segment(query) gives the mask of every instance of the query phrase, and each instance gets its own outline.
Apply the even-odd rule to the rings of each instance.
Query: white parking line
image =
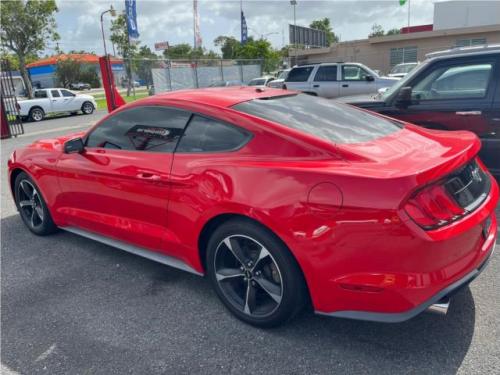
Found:
[[[84,124],[83,124],[72,126],[61,127],[44,130],[33,132],[26,133],[21,136],[22,137],[33,136],[45,134],[55,132],[70,130],[76,129],[87,128],[94,124],[92,123],[86,123]]]

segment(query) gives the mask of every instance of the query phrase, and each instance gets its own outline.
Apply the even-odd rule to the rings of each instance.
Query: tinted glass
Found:
[[[189,123],[184,134],[181,139],[176,152],[217,152],[234,150],[239,148],[250,139],[250,134],[244,131],[230,125],[223,124],[214,120],[195,115]]]
[[[67,90],[61,90],[62,96],[65,97],[73,97],[76,95]]]
[[[336,81],[337,79],[337,67],[336,65],[334,66],[321,66],[318,70],[315,77],[314,81]]]
[[[432,70],[413,86],[412,94],[415,99],[424,100],[441,100],[452,99],[475,98],[481,98],[485,96],[488,87],[489,79],[493,65],[492,63],[470,63],[461,65],[447,66],[442,66]]]
[[[36,98],[47,98],[47,92],[44,90],[40,90],[42,91],[35,91],[34,96]]]
[[[248,86],[252,86],[263,85],[266,83],[266,79],[255,79],[251,81],[248,84]]]
[[[124,150],[129,150],[159,152],[172,152],[189,118],[190,114],[184,111],[168,108],[151,106],[135,108],[118,113],[100,124],[90,135],[87,140],[87,147],[99,147]]]
[[[358,66],[350,65],[343,65],[342,68],[343,80],[350,81],[364,81],[366,80],[366,76],[369,75],[366,71]]]
[[[58,90],[51,90],[51,93],[52,97],[60,97],[60,94]]]
[[[310,74],[313,69],[313,67],[299,67],[297,68],[293,68],[289,73],[287,78],[286,79],[287,82],[304,82],[308,80]]]
[[[350,106],[333,101],[304,94],[258,99],[234,105],[234,109],[281,124],[288,127],[337,143],[349,143],[366,142],[394,133],[400,129],[398,123],[376,116]]]

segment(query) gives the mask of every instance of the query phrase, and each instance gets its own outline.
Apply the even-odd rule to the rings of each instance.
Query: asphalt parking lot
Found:
[[[240,322],[226,311],[210,288],[208,280],[161,265],[69,233],[61,232],[49,237],[37,237],[26,229],[17,214],[8,189],[6,161],[13,149],[37,139],[83,130],[106,113],[100,112],[90,116],[68,117],[26,124],[26,134],[16,139],[3,140],[1,144],[2,181],[1,204],[1,273],[2,373],[38,374],[331,374],[336,373],[417,374],[498,374],[500,369],[500,253],[496,251],[489,265],[479,278],[453,298],[447,317],[424,314],[401,324],[384,324],[327,318],[306,314],[286,326],[270,330],[257,329]]]

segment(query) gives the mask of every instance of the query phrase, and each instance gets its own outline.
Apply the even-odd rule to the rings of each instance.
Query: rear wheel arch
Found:
[[[212,234],[218,227],[230,221],[236,220],[247,221],[255,224],[270,234],[286,248],[296,264],[301,273],[302,278],[307,290],[307,295],[309,303],[311,302],[309,287],[301,266],[293,252],[283,239],[274,231],[266,225],[259,221],[251,217],[245,215],[233,213],[228,213],[222,214],[213,217],[205,223],[198,238],[198,254],[200,258],[200,264],[202,265],[204,273],[207,270],[206,259],[208,243]]]

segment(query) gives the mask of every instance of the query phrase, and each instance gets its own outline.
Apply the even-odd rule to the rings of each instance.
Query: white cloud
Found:
[[[297,24],[307,26],[315,19],[329,17],[334,31],[341,36],[342,40],[365,38],[374,23],[381,24],[385,30],[407,26],[407,6],[400,7],[397,0],[369,1],[356,0],[350,1],[316,1],[298,0],[297,10]],[[168,41],[172,44],[181,43],[193,43],[193,4],[191,0],[137,0],[138,24],[141,42],[150,46],[159,41]],[[60,45],[64,50],[77,49],[88,49],[102,54],[102,41],[99,18],[102,11],[106,10],[111,3],[119,12],[124,10],[124,1],[80,0],[58,0],[59,12],[56,17],[61,37]],[[283,39],[288,40],[288,24],[293,22],[293,11],[289,0],[269,1],[251,1],[245,0],[242,5],[250,29],[249,34],[259,38],[261,34],[278,33],[267,37],[276,47],[281,47]],[[240,1],[199,0],[200,26],[205,48],[214,48],[213,41],[218,35],[232,35],[239,39],[240,29]],[[425,0],[411,0],[411,16],[412,24],[432,23],[433,11],[433,1]],[[110,14],[104,15],[106,32],[109,36]]]

